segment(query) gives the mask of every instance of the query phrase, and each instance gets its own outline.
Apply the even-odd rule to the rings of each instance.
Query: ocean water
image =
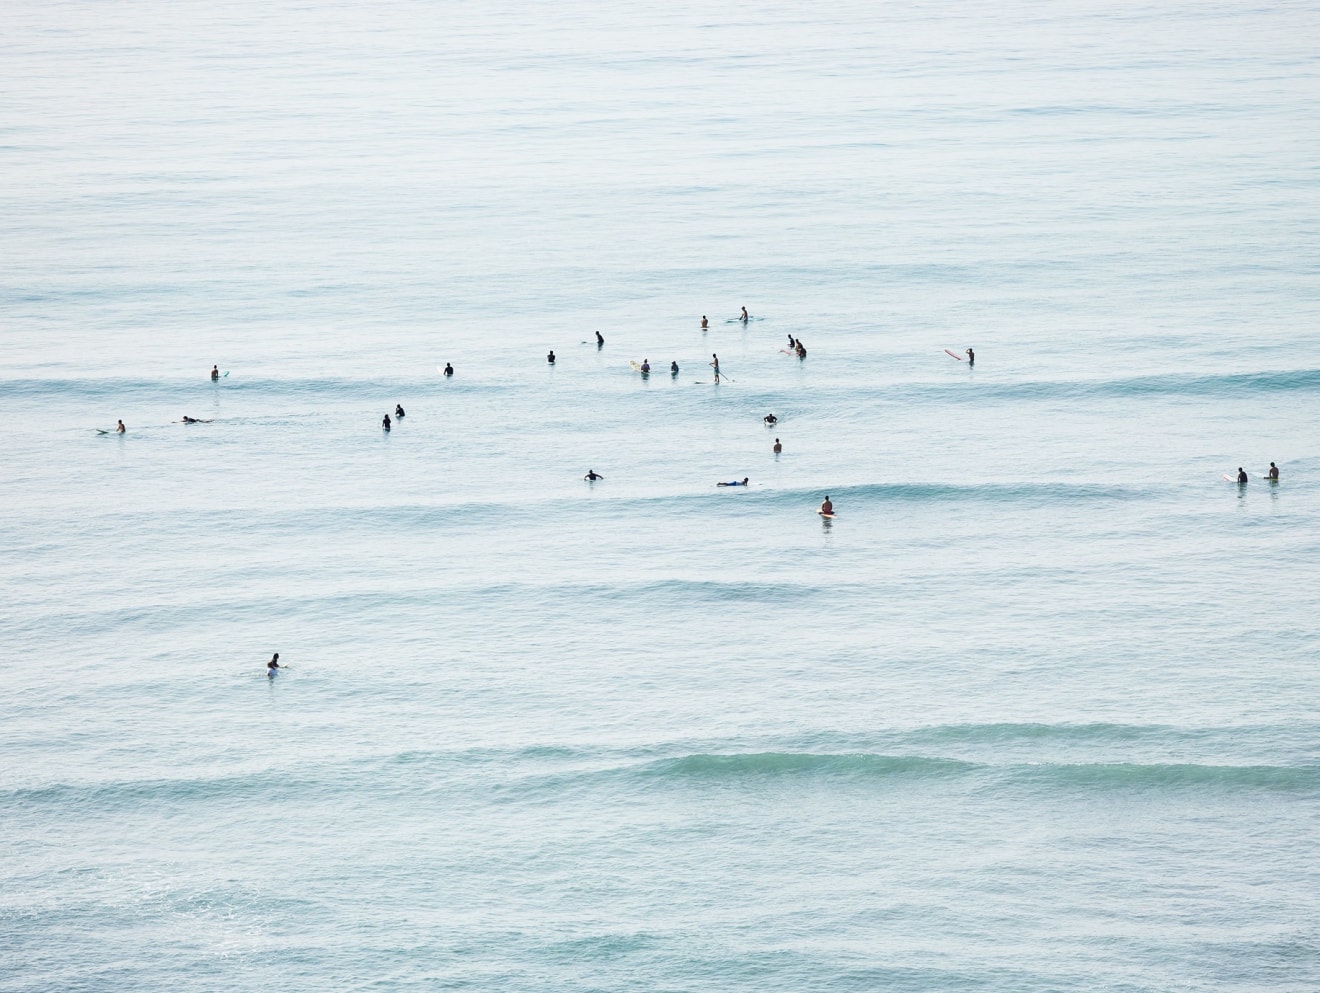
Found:
[[[1320,264],[1320,12],[1308,2],[673,4],[9,0],[0,35],[0,703],[0,991],[23,991],[1050,991],[1306,993],[1320,989]]]

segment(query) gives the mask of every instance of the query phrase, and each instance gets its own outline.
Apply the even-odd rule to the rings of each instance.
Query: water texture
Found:
[[[43,991],[876,991],[1308,993],[1320,988],[1320,624],[1320,196],[1320,16],[1313,4],[775,4],[162,3],[12,2],[0,38],[0,801],[0,991]]]

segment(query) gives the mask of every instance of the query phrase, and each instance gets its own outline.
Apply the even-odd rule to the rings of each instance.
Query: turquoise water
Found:
[[[1320,988],[1320,691],[1315,593],[1320,576],[1320,319],[1317,13],[1308,4],[1028,5],[623,5],[33,3],[18,0],[0,37],[0,446],[0,989],[16,991],[402,990],[1309,991]],[[711,383],[711,353],[733,381]],[[839,518],[813,513],[829,493]]]

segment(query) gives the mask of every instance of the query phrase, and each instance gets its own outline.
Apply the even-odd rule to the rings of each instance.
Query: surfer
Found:
[[[834,511],[834,508],[829,496],[826,495],[818,512],[823,515],[833,515]]]
[[[598,330],[595,334],[598,348],[602,347],[604,345],[605,341],[602,334]]]
[[[778,420],[777,415],[770,413],[763,418],[763,421],[766,426],[772,426],[776,424]]]
[[[773,447],[773,452],[776,454],[780,454],[782,451],[782,445],[780,439],[776,438]]]
[[[1236,481],[1239,485],[1248,483],[1249,479],[1248,475],[1242,467],[1239,467]]]
[[[741,309],[741,315],[739,319],[742,323],[747,323],[749,319],[749,315],[747,310],[744,305]]]
[[[405,416],[405,412],[401,405],[396,404],[395,413],[395,418],[402,420]]]
[[[274,679],[277,674],[277,672],[281,667],[279,663],[279,653],[275,653],[267,665],[267,674],[269,679]]]
[[[602,475],[597,473],[592,469],[584,476],[584,480],[593,482],[597,480],[606,478]]]
[[[126,433],[126,428],[121,418],[117,422],[117,426],[114,432],[120,434]]]
[[[790,333],[788,336],[788,351],[794,351],[796,347],[796,342],[793,336]]]
[[[672,376],[677,376],[679,373],[679,367],[676,361],[671,361],[670,371]]]
[[[700,326],[703,331],[708,329],[708,319],[706,315],[703,315],[701,319],[701,324]]]
[[[975,358],[975,354],[973,348],[967,348],[966,351],[967,359],[968,357],[969,367],[974,366]]]
[[[454,374],[454,370],[451,364],[447,362],[443,374],[447,377],[452,377]]]
[[[640,368],[641,373],[645,375],[649,374],[651,370],[649,363],[649,359],[644,359],[644,360]]]
[[[797,356],[801,359],[805,358],[807,351],[800,339],[797,339],[795,343],[795,349]]]
[[[1270,467],[1266,474],[1266,478],[1270,481],[1275,482],[1279,481],[1279,470],[1274,462],[1270,462]]]
[[[385,432],[391,431],[392,425],[390,415],[387,413],[383,418],[382,423],[382,427]]]
[[[749,477],[745,477],[740,481],[722,482],[715,484],[720,487],[724,487],[749,486]]]
[[[720,368],[717,354],[712,353],[712,357],[713,361],[709,364],[714,368],[714,376],[716,385],[720,382]]]
[[[212,381],[216,381],[220,378],[220,374],[218,369],[218,365],[213,365],[213,369],[211,370],[210,377]]]
[[[186,424],[205,423],[211,423],[211,420],[206,420],[193,418],[187,415],[183,415],[182,422]]]

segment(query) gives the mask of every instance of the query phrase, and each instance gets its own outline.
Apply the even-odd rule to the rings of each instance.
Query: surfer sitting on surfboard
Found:
[[[277,674],[277,670],[281,668],[279,661],[279,653],[274,653],[273,657],[268,663],[268,667],[267,674],[270,679],[274,679]]]
[[[117,426],[114,432],[121,434],[126,433],[126,428],[121,418],[117,422]]]
[[[826,495],[820,508],[819,513],[826,516],[833,516],[834,512],[834,508],[829,496]]]
[[[745,486],[749,485],[749,477],[745,477],[740,481],[722,482],[715,484],[720,487]]]

